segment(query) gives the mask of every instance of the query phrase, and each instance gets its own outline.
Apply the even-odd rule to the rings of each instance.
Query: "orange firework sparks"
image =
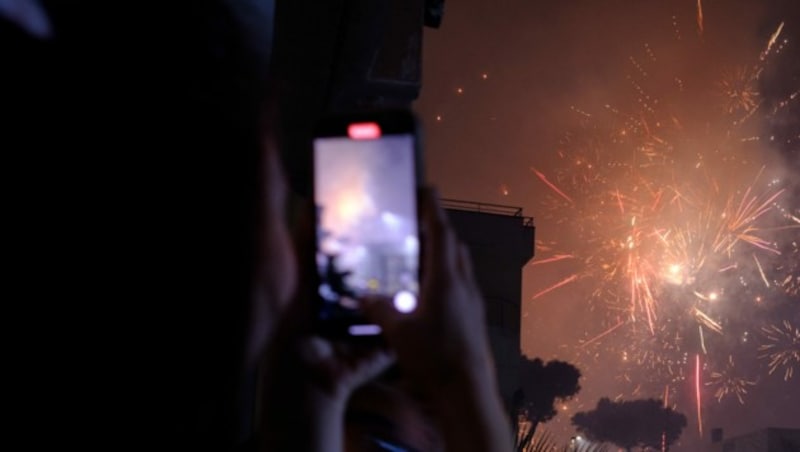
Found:
[[[549,258],[539,260],[535,260],[529,265],[538,265],[555,262],[560,261],[566,259],[571,259],[575,257],[571,254],[558,254]]]
[[[722,79],[718,85],[721,97],[723,101],[722,109],[728,114],[735,114],[744,113],[745,117],[753,113],[760,104],[760,94],[757,88],[761,70],[747,66],[740,67],[723,75]],[[742,120],[742,118],[737,118],[737,120]]]
[[[771,325],[762,329],[765,339],[769,342],[759,347],[760,357],[769,359],[769,375],[773,374],[779,367],[784,367],[784,380],[787,381],[793,377],[795,365],[800,364],[800,327],[794,327],[789,321],[784,320],[781,325]]]
[[[666,410],[668,407],[668,403],[669,395],[668,386],[665,386],[664,393],[664,403],[663,405]],[[666,432],[662,432],[662,441],[661,446],[662,452],[666,452],[667,448],[666,439]]]
[[[771,242],[757,235],[761,230],[756,224],[757,220],[771,210],[776,200],[784,193],[786,189],[781,189],[765,196],[751,195],[754,185],[749,185],[735,210],[731,209],[734,200],[729,200],[727,207],[723,214],[723,218],[731,218],[721,226],[715,239],[713,248],[714,252],[723,251],[729,255],[737,242],[742,241],[776,254],[781,254]],[[756,182],[764,170],[763,166],[756,177]]]
[[[609,334],[621,326],[626,322],[620,320],[618,323],[605,331],[585,342],[580,347],[585,347],[595,342],[605,336]]]
[[[696,307],[692,309],[696,319],[711,330],[717,333],[722,334],[723,330],[722,326],[717,322],[712,319],[706,314]]]
[[[706,386],[718,386],[714,395],[718,402],[728,395],[735,395],[740,404],[744,404],[744,397],[748,392],[748,387],[755,386],[755,382],[737,375],[735,366],[733,356],[729,354],[727,362],[720,371],[712,371],[710,381],[706,382]]]
[[[558,187],[548,180],[545,175],[534,168],[530,169],[549,187],[562,197],[567,200],[570,204],[574,204],[574,201],[562,191]]]
[[[770,287],[769,281],[768,281],[763,269],[758,259],[754,253],[753,256],[752,254],[753,258],[754,259],[760,274],[764,283],[765,283],[766,287]]]
[[[701,397],[701,372],[700,355],[696,353],[695,372],[695,390],[696,404],[697,414],[698,430],[701,436],[703,435],[702,420]]]
[[[697,0],[697,19],[698,31],[701,37],[704,31],[704,19],[703,15],[702,2],[701,0]]]
[[[784,22],[781,22],[775,32],[771,36],[768,42],[766,47],[762,53],[760,57],[762,61],[768,56],[771,50],[777,41],[781,33],[784,26]]]
[[[559,237],[535,265],[571,259],[569,277],[559,276],[537,288],[533,300],[580,279],[592,287],[585,300],[598,325],[584,330],[573,350],[583,359],[598,363],[621,356],[619,379],[627,382],[625,393],[652,395],[663,390],[665,399],[685,381],[697,405],[697,429],[703,433],[703,402],[703,386],[711,386],[716,399],[732,394],[741,401],[759,378],[741,373],[757,368],[752,361],[766,359],[762,373],[777,372],[790,379],[799,363],[794,337],[779,326],[787,312],[784,299],[794,300],[800,291],[800,249],[795,242],[800,226],[800,210],[796,205],[794,175],[765,157],[772,140],[765,137],[762,125],[779,116],[775,113],[800,99],[800,91],[795,85],[779,95],[783,103],[766,99],[759,88],[774,73],[773,60],[786,53],[781,24],[762,53],[771,57],[758,62],[759,50],[750,59],[719,70],[715,79],[703,78],[704,88],[689,74],[673,77],[660,66],[656,45],[649,43],[628,58],[626,80],[632,95],[623,99],[607,98],[585,107],[570,106],[578,123],[564,133],[554,154],[555,167],[530,169],[547,188],[540,199],[547,219],[562,228],[564,243]],[[760,331],[767,322],[774,323],[781,332],[763,330],[766,342],[760,354],[746,353],[747,332]],[[697,43],[704,32],[704,4],[697,0]],[[723,101],[701,104],[693,94],[698,87]]]
[[[574,274],[553,285],[539,292],[532,297],[532,301],[550,292],[566,285],[577,280],[579,275]]]

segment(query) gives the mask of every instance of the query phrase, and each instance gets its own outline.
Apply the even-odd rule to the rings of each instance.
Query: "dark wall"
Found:
[[[501,393],[506,403],[510,402],[512,394],[519,386],[518,380],[520,349],[520,311],[522,280],[522,268],[534,255],[535,229],[521,216],[501,215],[463,210],[448,209],[449,218],[461,240],[468,245],[472,258],[475,274],[486,303],[489,332]]]
[[[331,113],[380,110],[394,108],[408,108],[419,93],[421,80],[421,48],[425,0],[294,0],[289,2],[277,2],[272,66],[275,106],[281,113],[279,130],[285,162],[293,190],[303,196],[310,196],[311,143],[314,129],[320,118]]]

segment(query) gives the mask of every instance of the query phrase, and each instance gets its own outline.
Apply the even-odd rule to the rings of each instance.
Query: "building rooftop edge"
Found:
[[[534,223],[533,217],[523,215],[523,208],[521,207],[471,201],[451,199],[447,198],[440,198],[441,205],[446,209],[490,214],[522,218],[524,226],[533,227]]]

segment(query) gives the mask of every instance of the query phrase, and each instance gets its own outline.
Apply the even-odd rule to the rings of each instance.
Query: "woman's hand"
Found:
[[[458,241],[434,192],[427,191],[422,196],[424,240],[423,276],[421,298],[418,309],[409,314],[398,312],[387,300],[370,300],[366,310],[369,318],[381,326],[389,346],[396,352],[399,367],[429,400],[442,428],[448,450],[473,451],[509,451],[513,450],[511,430],[499,396],[485,323],[485,307],[472,272],[471,263],[466,247]]]

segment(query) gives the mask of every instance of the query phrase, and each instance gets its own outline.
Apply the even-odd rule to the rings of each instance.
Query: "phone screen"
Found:
[[[360,134],[350,126],[348,136],[318,137],[314,143],[314,192],[317,226],[316,262],[319,278],[318,292],[321,303],[319,314],[322,320],[345,320],[358,316],[359,302],[366,296],[377,296],[392,302],[400,312],[410,312],[416,309],[419,291],[419,263],[420,247],[417,216],[415,138],[413,133],[381,135],[379,126],[374,122],[355,126],[372,127],[374,131]],[[366,335],[380,333],[374,325],[353,325],[348,333]]]

